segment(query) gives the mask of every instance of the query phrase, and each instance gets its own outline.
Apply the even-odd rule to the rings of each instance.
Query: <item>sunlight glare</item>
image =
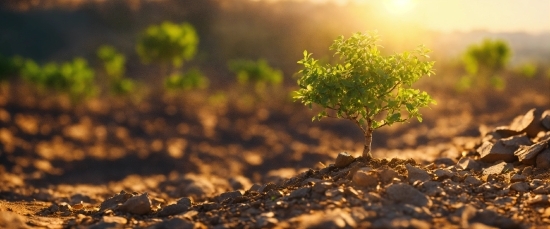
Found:
[[[387,11],[392,14],[397,15],[402,15],[412,10],[413,6],[412,0],[384,0],[384,5]]]

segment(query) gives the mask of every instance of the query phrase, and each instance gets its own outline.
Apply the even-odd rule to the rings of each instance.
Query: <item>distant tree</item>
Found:
[[[139,38],[136,48],[136,50],[142,61],[147,64],[153,62],[163,65],[171,65],[175,68],[180,68],[184,62],[190,60],[195,56],[199,39],[193,26],[187,23],[177,24],[166,21],[159,25],[152,25],[145,30]]]
[[[231,71],[235,73],[238,83],[242,85],[254,84],[256,92],[260,93],[264,91],[267,85],[280,85],[283,80],[283,76],[282,71],[272,68],[265,59],[260,59],[256,61],[248,60],[235,60],[229,61],[228,66]]]
[[[21,67],[20,72],[21,76],[26,80],[36,85],[40,88],[55,90],[70,95],[73,100],[79,100],[85,97],[91,96],[95,93],[96,89],[94,82],[95,74],[93,70],[89,66],[85,59],[78,57],[72,61],[61,64],[51,62],[41,66],[32,60],[25,60]]]
[[[209,83],[208,79],[204,75],[199,69],[194,68],[183,74],[177,73],[172,75],[165,80],[165,88],[172,90],[182,90],[203,89],[208,87]]]
[[[474,44],[469,46],[463,55],[462,62],[468,74],[460,79],[459,88],[466,89],[473,87],[480,88],[482,89],[490,85],[497,89],[503,89],[505,86],[505,81],[497,74],[504,70],[511,57],[511,50],[508,44],[502,40],[494,40],[486,39],[480,44]]]
[[[102,60],[105,72],[108,78],[110,90],[116,94],[128,94],[134,90],[134,81],[130,79],[125,78],[125,69],[126,60],[125,56],[117,51],[113,46],[103,45],[98,49],[97,54],[98,58]]]

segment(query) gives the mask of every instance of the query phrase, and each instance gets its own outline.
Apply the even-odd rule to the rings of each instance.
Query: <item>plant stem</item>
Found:
[[[369,160],[373,158],[372,154],[371,153],[372,134],[372,129],[371,131],[370,128],[364,133],[365,141],[364,148],[362,156],[365,159]]]

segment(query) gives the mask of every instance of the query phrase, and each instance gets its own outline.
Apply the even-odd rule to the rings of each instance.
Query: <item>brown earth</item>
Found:
[[[82,104],[73,104],[62,96],[46,96],[15,85],[0,90],[0,228],[327,228],[499,228],[536,227],[548,225],[550,213],[550,182],[542,161],[532,162],[548,148],[547,138],[550,128],[544,127],[542,111],[549,108],[550,98],[540,93],[526,93],[502,106],[498,96],[486,101],[493,109],[479,109],[482,105],[464,102],[459,98],[440,96],[438,106],[424,112],[424,122],[393,126],[375,133],[373,146],[376,159],[368,161],[358,157],[363,146],[360,131],[350,123],[334,120],[311,122],[312,113],[299,104],[287,102],[286,95],[272,95],[273,100],[246,99],[230,94],[222,101],[204,95],[154,96],[138,103],[118,98],[93,99]],[[493,130],[495,125],[508,125],[518,115],[523,115],[532,108],[537,108],[535,117],[531,121],[540,127],[536,133],[514,149],[504,163],[490,148],[486,151],[481,147],[527,133],[517,121],[503,130]],[[517,152],[529,153],[529,146],[541,145],[530,162],[522,156],[513,156]],[[351,155],[337,154],[347,150]]]

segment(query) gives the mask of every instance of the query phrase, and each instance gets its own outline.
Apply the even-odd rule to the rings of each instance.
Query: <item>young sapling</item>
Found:
[[[294,99],[300,101],[311,109],[314,103],[323,108],[312,120],[319,120],[324,117],[340,118],[351,120],[362,130],[365,139],[362,157],[366,159],[372,158],[371,145],[373,131],[384,126],[389,126],[397,122],[405,122],[412,118],[417,118],[421,123],[422,117],[418,109],[436,103],[426,92],[411,88],[412,84],[424,76],[433,74],[434,61],[428,61],[430,51],[422,46],[411,52],[407,52],[386,56],[381,55],[376,42],[380,39],[376,32],[356,33],[347,39],[342,36],[335,40],[330,49],[335,51],[335,55],[339,55],[341,63],[321,65],[305,50],[303,59],[297,62],[304,67],[298,72],[302,75],[298,80],[299,89],[295,93]]]

